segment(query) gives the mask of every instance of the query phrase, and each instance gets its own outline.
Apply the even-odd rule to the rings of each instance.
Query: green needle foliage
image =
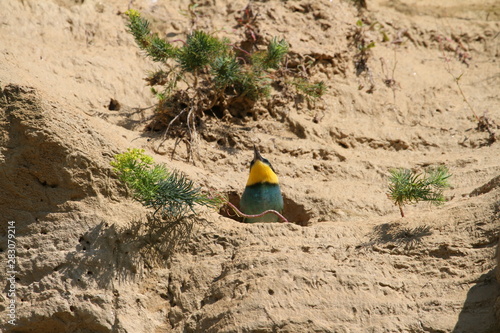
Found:
[[[221,40],[202,31],[196,30],[192,34],[188,35],[186,43],[179,51],[177,59],[183,71],[191,72],[195,72],[211,64],[217,56],[227,54],[229,51],[229,41],[225,40]]]
[[[232,86],[241,81],[242,72],[241,67],[235,57],[228,55],[223,55],[215,58],[212,64],[211,69],[211,74],[213,75],[214,79],[215,86],[221,91],[225,90],[228,86]]]
[[[448,169],[444,166],[437,166],[439,167],[429,169],[423,174],[417,174],[407,169],[395,169],[390,171],[391,175],[389,182],[389,190],[388,197],[399,207],[402,218],[405,216],[402,208],[405,204],[416,203],[420,201],[428,201],[438,205],[445,201],[443,194],[444,189],[451,187],[447,179],[451,176],[448,172]]]
[[[292,84],[296,89],[298,93],[305,95],[306,99],[309,101],[312,99],[316,100],[324,95],[326,91],[326,86],[323,81],[316,83],[312,83],[307,80],[303,78],[300,78],[293,81],[292,80]]]
[[[266,69],[270,68],[274,69],[278,69],[281,65],[282,60],[289,51],[289,46],[285,39],[281,39],[279,42],[276,37],[275,37],[268,46],[268,47],[264,63],[266,64]]]
[[[157,184],[157,189],[156,194],[149,204],[149,207],[155,209],[154,214],[160,213],[163,216],[167,216],[171,219],[177,220],[191,213],[196,214],[194,209],[195,205],[205,206],[216,209],[220,207],[223,202],[218,198],[211,198],[200,192],[200,188],[194,187],[194,183],[182,174],[175,172],[170,174],[167,178],[160,180]]]
[[[118,174],[120,180],[126,184],[132,191],[134,199],[146,205],[153,199],[157,190],[157,183],[162,179],[166,178],[168,173],[164,166],[154,164],[153,158],[144,154],[144,150],[140,149],[128,149],[126,153],[118,154],[114,157],[115,160],[110,163],[114,168],[114,172]]]
[[[177,134],[188,138],[188,156],[194,161],[192,148],[196,146],[197,131],[202,128],[199,124],[204,122],[203,117],[208,114],[246,115],[248,110],[259,100],[270,96],[273,83],[289,84],[288,80],[281,80],[287,73],[293,75],[291,71],[282,67],[284,60],[289,51],[289,44],[283,39],[273,38],[265,49],[251,53],[236,47],[228,40],[200,30],[196,30],[188,34],[185,41],[178,40],[170,42],[151,31],[149,22],[137,11],[129,9],[126,13],[128,31],[132,34],[139,48],[154,61],[161,64],[161,68],[148,76],[146,80],[152,91],[158,99],[154,124],[154,129],[165,128],[170,131],[174,122],[178,122]],[[326,86],[322,82],[317,84],[301,84],[302,93],[313,98],[323,96]],[[190,6],[190,13],[195,13]]]
[[[125,13],[128,17],[127,28],[133,36],[139,48],[155,61],[164,63],[169,67],[169,71],[160,70],[161,73],[177,73],[169,79],[162,82],[155,80],[148,80],[151,84],[166,85],[171,79],[176,84],[179,79],[187,79],[184,74],[192,72],[195,76],[193,82],[186,82],[196,89],[199,81],[204,79],[206,85],[214,87],[220,93],[225,94],[227,88],[231,87],[234,93],[255,99],[263,97],[268,89],[269,82],[261,78],[269,75],[268,70],[273,69],[278,69],[289,49],[288,43],[284,40],[272,39],[266,51],[258,52],[250,57],[251,65],[246,67],[238,60],[228,39],[220,39],[203,31],[197,30],[188,35],[186,40],[182,46],[175,46],[150,31],[148,21],[135,10],[129,10]],[[166,64],[169,59],[173,60],[175,64],[171,65]],[[197,105],[201,111],[204,105]],[[149,77],[158,77],[156,73]]]
[[[140,16],[140,13],[134,10],[130,10],[125,13],[128,15],[129,21],[127,25],[129,31],[134,37],[137,44],[141,49],[146,51],[147,55],[157,62],[163,62],[170,58],[176,57],[177,49],[156,34],[152,34],[149,28],[149,22]]]
[[[254,53],[252,56],[252,61],[257,70],[262,70],[266,71],[270,69],[279,69],[282,60],[289,51],[289,46],[287,42],[283,39],[279,41],[276,37],[269,43],[266,51]]]
[[[153,217],[159,217],[168,222],[176,222],[181,220],[190,214],[196,214],[195,207],[197,205],[218,209],[224,203],[224,199],[220,196],[210,197],[202,193],[200,187],[195,187],[193,182],[185,177],[185,175],[177,172],[169,172],[163,165],[155,164],[152,157],[144,154],[144,150],[140,149],[128,149],[125,153],[117,154],[111,164],[118,175],[120,180],[124,182],[132,191],[134,198],[145,206],[154,210]]]
[[[148,76],[146,80],[159,100],[156,111],[156,126],[160,124],[167,129],[176,121],[187,126],[187,131],[179,131],[188,135],[191,148],[195,143],[198,119],[215,107],[226,109],[234,105],[234,109],[246,112],[245,107],[250,107],[261,98],[269,96],[273,79],[272,71],[279,69],[289,49],[288,43],[284,40],[272,39],[266,50],[260,51],[250,54],[234,48],[229,40],[200,30],[196,30],[188,34],[185,41],[168,41],[151,32],[149,21],[142,17],[140,13],[129,9],[126,13],[128,19],[127,24],[128,31],[132,34],[139,48],[154,61],[162,64],[162,68]],[[185,82],[182,89],[178,88],[180,81]]]

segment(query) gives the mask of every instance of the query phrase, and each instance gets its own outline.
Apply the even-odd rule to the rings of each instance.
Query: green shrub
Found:
[[[156,107],[155,128],[164,128],[168,131],[174,123],[181,124],[180,135],[188,137],[190,150],[194,147],[197,130],[201,118],[215,108],[219,110],[231,110],[228,114],[245,116],[256,101],[270,96],[273,88],[273,83],[295,85],[300,94],[316,99],[324,94],[326,87],[322,82],[308,85],[303,77],[299,83],[286,79],[287,75],[298,76],[294,71],[283,67],[284,60],[289,51],[289,45],[284,39],[272,38],[266,48],[250,53],[236,46],[228,40],[200,30],[196,30],[188,34],[185,41],[180,40],[168,41],[151,32],[149,21],[134,10],[128,10],[126,14],[128,31],[132,34],[139,48],[144,51],[145,55],[160,64],[160,69],[149,74],[146,80],[152,91],[160,101]],[[191,158],[193,151],[188,151]],[[180,82],[184,83],[181,87]]]
[[[120,180],[125,183],[132,192],[134,199],[140,202],[147,207],[154,210],[153,216],[158,217],[167,222],[175,222],[180,220],[190,214],[196,214],[195,209],[196,205],[217,209],[226,201],[220,196],[211,197],[203,193],[199,187],[195,187],[193,182],[181,173],[168,171],[163,165],[155,164],[152,157],[144,154],[144,150],[140,149],[129,149],[124,153],[115,155],[114,159],[111,163]]]
[[[391,176],[389,180],[389,190],[388,197],[399,207],[402,218],[405,216],[402,208],[405,204],[414,203],[421,201],[428,201],[437,204],[442,204],[445,200],[443,193],[444,189],[451,187],[447,179],[451,176],[448,172],[448,169],[444,166],[439,166],[436,168],[431,168],[426,170],[425,174],[417,174],[408,169],[396,169],[390,170]]]
[[[269,76],[269,70],[279,68],[289,48],[286,41],[274,38],[270,43],[266,51],[258,52],[248,57],[249,65],[242,64],[237,57],[229,40],[225,39],[220,39],[203,31],[196,30],[189,34],[182,46],[176,46],[152,33],[149,27],[149,22],[134,10],[130,10],[126,12],[128,19],[127,28],[134,37],[137,44],[153,61],[163,63],[169,70],[161,69],[157,72],[151,74],[148,81],[152,85],[168,86],[161,94],[167,98],[171,97],[179,81],[184,80],[187,84],[195,89],[195,97],[201,94],[207,94],[205,89],[198,89],[202,80],[204,88],[209,87],[217,92],[215,95],[227,97],[232,94],[241,95],[254,100],[267,95],[270,88],[270,81],[262,79]],[[202,98],[198,98],[194,100],[196,106],[201,112],[205,107],[214,105],[201,103]],[[159,76],[165,80],[152,79]],[[191,72],[192,77],[185,76]]]

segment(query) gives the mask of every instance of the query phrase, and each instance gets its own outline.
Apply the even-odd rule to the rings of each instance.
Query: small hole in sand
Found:
[[[220,208],[219,214],[225,217],[232,219],[236,221],[241,222],[243,221],[242,218],[238,217],[232,208],[228,206],[224,206]],[[228,201],[234,205],[239,208],[240,199],[240,195],[235,191],[231,191],[227,193],[228,199]]]
[[[108,110],[113,111],[119,111],[121,107],[121,104],[115,99],[111,98],[108,106]]]
[[[284,203],[284,207],[283,216],[287,218],[289,222],[304,226],[308,226],[311,215],[305,208],[302,204],[297,203],[292,199],[289,198],[285,195],[283,195]],[[243,219],[237,216],[233,209],[227,206],[223,206],[219,212],[223,216],[234,220],[242,223]],[[240,201],[240,195],[235,191],[231,191],[227,193],[230,204],[231,203],[237,207],[239,207]]]

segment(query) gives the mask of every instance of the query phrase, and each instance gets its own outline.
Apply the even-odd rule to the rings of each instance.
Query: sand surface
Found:
[[[248,1],[211,0],[199,1],[194,20],[185,14],[191,1],[0,0],[0,214],[2,226],[14,220],[16,233],[16,325],[8,324],[8,282],[0,296],[1,329],[6,332],[427,332],[500,333],[500,288],[495,256],[500,228],[500,6],[496,0],[423,0],[368,1],[367,10],[354,7],[354,1],[324,0],[252,1],[253,9],[258,15],[253,29],[266,41],[277,35],[290,42],[289,60],[312,63],[307,71],[311,81],[324,81],[328,89],[323,98],[311,104],[299,96],[285,98],[276,93],[236,120],[204,116],[193,164],[184,143],[179,144],[172,158],[175,138],[162,139],[163,131],[148,131],[156,102],[143,78],[159,66],[144,57],[125,28],[125,10],[135,8],[152,21],[152,29],[172,40],[181,39],[192,29],[205,29],[236,42],[245,39],[245,29],[236,23]],[[203,188],[219,191],[237,203],[246,181],[254,143],[272,163],[279,176],[286,206],[284,213],[291,223],[243,224],[212,211],[201,209],[189,244],[183,249],[171,252],[172,235],[149,230],[145,209],[132,199],[109,167],[113,156],[130,148],[141,148],[169,168],[181,170]],[[406,218],[387,197],[389,169],[401,167],[419,171],[435,165],[446,165],[452,174],[444,206],[417,203],[405,207]],[[365,59],[364,71],[359,73],[359,41],[376,43]],[[0,229],[0,263],[7,262],[7,228]],[[2,267],[0,281],[10,277]],[[360,18],[365,24],[361,30],[355,25]],[[110,106],[112,100],[119,102],[119,110]]]

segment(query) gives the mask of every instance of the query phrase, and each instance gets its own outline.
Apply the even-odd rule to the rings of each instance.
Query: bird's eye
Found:
[[[268,160],[264,158],[263,161],[263,162],[269,166],[272,170],[275,174],[276,173],[273,167],[269,161],[270,160]]]

